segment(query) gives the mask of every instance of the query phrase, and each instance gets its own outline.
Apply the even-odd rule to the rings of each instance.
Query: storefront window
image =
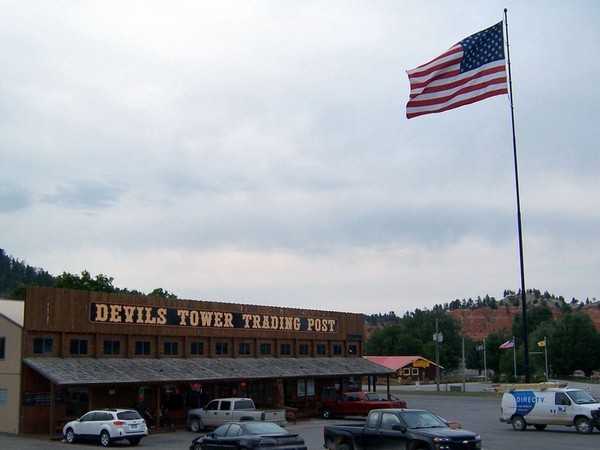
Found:
[[[239,355],[244,356],[250,356],[251,352],[251,348],[250,343],[246,342],[240,342],[239,345],[238,351]]]
[[[280,355],[283,356],[290,356],[291,354],[291,344],[287,343],[282,343],[280,346]]]
[[[118,340],[104,340],[104,355],[119,355],[120,353],[120,341]]]
[[[34,354],[50,355],[54,354],[53,353],[53,338],[34,338]]]
[[[148,341],[136,341],[135,344],[135,355],[141,356],[145,356],[150,355],[150,342]]]
[[[271,343],[261,343],[260,346],[260,352],[262,356],[270,355],[272,354]]]
[[[70,342],[70,354],[73,355],[87,355],[87,351],[88,341],[85,339],[71,339]]]
[[[191,341],[191,354],[197,356],[204,355],[204,342],[197,341],[193,341],[192,343]]]
[[[216,349],[216,355],[228,355],[229,351],[228,350],[228,342],[221,341],[217,341],[215,351]]]
[[[169,356],[177,356],[179,352],[178,351],[178,342],[176,341],[167,341],[165,342],[164,343],[164,355]]]
[[[299,345],[299,355],[302,356],[308,356],[309,354],[309,345],[304,343]]]

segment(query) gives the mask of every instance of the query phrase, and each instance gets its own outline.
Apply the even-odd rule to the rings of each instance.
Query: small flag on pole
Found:
[[[504,349],[513,348],[515,344],[514,342],[514,338],[510,339],[512,340],[507,341],[498,347],[501,349]]]
[[[442,112],[485,99],[494,96],[508,93],[503,38],[503,21],[498,24],[465,38],[441,55],[429,62],[407,72],[411,89],[406,114],[408,119],[426,114]]]
[[[542,340],[544,341],[540,341],[537,343],[538,347],[545,347],[546,345],[546,340]]]

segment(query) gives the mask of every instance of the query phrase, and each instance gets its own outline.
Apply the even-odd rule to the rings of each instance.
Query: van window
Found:
[[[564,393],[559,392],[555,394],[555,404],[558,405],[569,405],[572,403],[571,402],[568,397],[565,393]]]
[[[582,390],[572,390],[574,391],[569,391],[569,395],[573,402],[577,404],[592,404],[597,403],[595,399],[589,394],[586,392]]]

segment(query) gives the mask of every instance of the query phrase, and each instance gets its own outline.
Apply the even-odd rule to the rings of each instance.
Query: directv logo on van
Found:
[[[522,415],[526,415],[532,411],[536,403],[543,403],[545,399],[542,397],[537,397],[533,391],[523,391],[516,393],[511,393],[515,398],[517,406],[516,414]]]

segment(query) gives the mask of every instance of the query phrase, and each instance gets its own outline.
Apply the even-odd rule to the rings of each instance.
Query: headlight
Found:
[[[477,434],[475,437],[476,442],[477,441],[481,441],[481,436]]]

